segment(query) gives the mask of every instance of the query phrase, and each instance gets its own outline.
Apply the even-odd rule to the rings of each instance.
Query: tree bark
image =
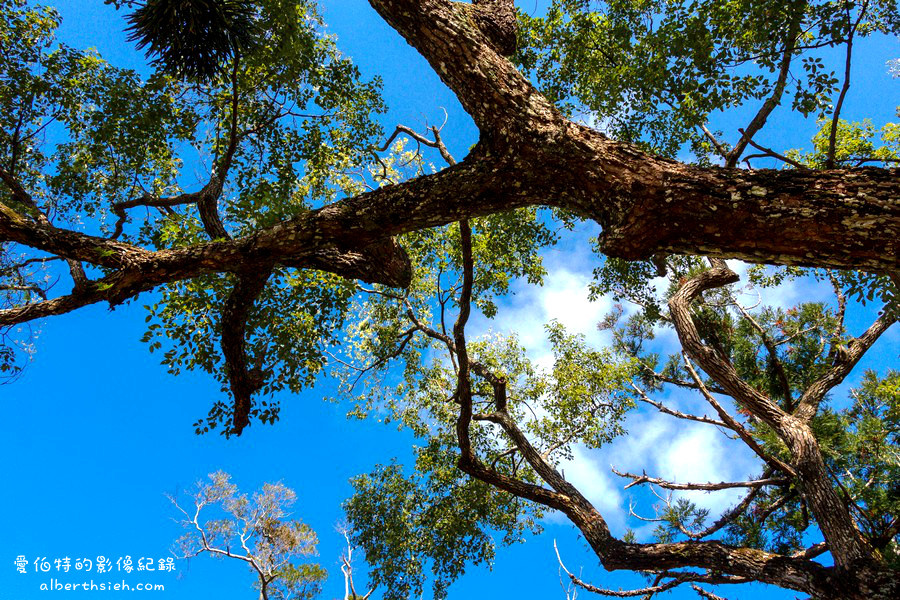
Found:
[[[531,195],[530,202],[564,207],[603,225],[602,246],[607,255],[640,260],[661,252],[701,254],[746,260],[891,272],[900,266],[897,237],[900,232],[900,180],[895,169],[862,169],[809,173],[797,171],[746,170],[694,167],[650,156],[634,147],[611,141],[595,131],[566,120],[494,47],[477,25],[473,27],[465,4],[443,0],[369,0],[375,9],[428,60],[479,126],[484,144],[513,170],[517,195]]]
[[[118,270],[101,290],[0,313],[0,324],[10,324],[67,311],[101,299],[116,303],[154,286],[215,271],[239,272],[258,262],[325,270],[344,276],[401,287],[407,284],[412,270],[404,251],[389,237],[416,230],[529,205],[544,205],[567,209],[602,225],[601,246],[606,255],[630,259],[645,259],[661,253],[689,253],[759,262],[890,272],[900,272],[900,179],[896,169],[867,168],[818,172],[701,168],[654,157],[633,146],[609,140],[601,134],[564,118],[501,53],[508,49],[511,1],[485,0],[474,5],[444,0],[370,0],[371,5],[431,63],[478,125],[482,139],[465,161],[440,173],[346,199],[243,238],[155,252],[111,240],[60,229],[0,205],[0,238],[64,257]],[[16,180],[3,180],[17,198],[30,199]]]

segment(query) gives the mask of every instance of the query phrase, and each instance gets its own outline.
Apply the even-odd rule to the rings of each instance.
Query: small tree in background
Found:
[[[255,586],[259,591],[259,599],[296,600],[314,598],[321,590],[321,586],[327,575],[319,564],[294,562],[316,555],[317,536],[311,528],[299,520],[291,519],[288,510],[296,500],[296,493],[280,483],[267,483],[251,497],[240,493],[226,472],[219,471],[209,475],[210,483],[199,481],[190,496],[193,508],[183,508],[174,495],[169,499],[184,516],[181,525],[188,531],[175,543],[179,558],[190,558],[206,553],[218,557],[235,559],[245,562],[256,576]],[[201,521],[201,511],[205,515],[213,511],[218,518]]]

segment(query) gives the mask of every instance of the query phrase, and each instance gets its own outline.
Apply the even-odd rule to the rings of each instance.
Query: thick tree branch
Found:
[[[717,351],[703,343],[691,315],[691,302],[704,291],[736,282],[739,277],[720,260],[713,260],[713,268],[687,280],[672,297],[669,302],[670,312],[683,348],[717,383],[733,397],[772,427],[777,429],[785,414],[778,405],[741,379],[735,369]]]
[[[818,443],[813,433],[805,423],[783,411],[776,403],[741,379],[732,365],[728,363],[714,350],[702,342],[691,314],[691,303],[704,291],[736,282],[738,277],[720,259],[712,259],[712,268],[685,281],[669,301],[670,312],[683,348],[704,370],[744,407],[772,428],[792,453],[791,464],[799,477],[802,488],[838,566],[846,569],[855,562],[873,560],[873,552],[856,527],[846,505],[831,484]]]
[[[45,290],[35,285],[23,284],[25,285],[15,284],[0,284],[0,291],[15,292],[26,292],[35,294],[46,300],[47,296]]]
[[[196,202],[199,216],[206,232],[212,240],[223,239],[230,241],[231,237],[226,230],[218,213],[218,201],[222,193],[223,185],[223,180],[215,173],[211,175],[210,181],[198,192]]]
[[[75,293],[56,298],[28,304],[7,309],[0,310],[0,326],[9,326],[51,316],[64,314],[91,304],[107,300],[109,289],[101,289],[91,286]],[[99,280],[98,285],[103,285],[103,280]]]
[[[815,415],[821,402],[829,391],[842,382],[863,356],[887,329],[897,321],[897,314],[887,312],[879,317],[864,333],[857,338],[850,340],[846,346],[839,352],[835,352],[832,366],[818,379],[809,386],[801,398],[794,413],[796,417],[802,421],[807,422]]]
[[[56,255],[116,269],[127,267],[129,275],[146,274],[142,282],[137,276],[130,287],[134,294],[158,285],[211,272],[236,272],[263,258],[281,265],[318,268],[349,277],[401,286],[410,279],[410,266],[404,253],[390,237],[414,230],[443,225],[458,218],[479,216],[534,204],[551,204],[602,221],[609,221],[609,205],[585,197],[590,187],[570,187],[565,183],[575,172],[590,177],[581,167],[546,172],[547,163],[522,164],[523,155],[502,159],[485,153],[483,146],[461,163],[435,175],[421,177],[401,185],[389,186],[309,212],[239,240],[216,242],[153,252],[128,244],[61,229],[27,218],[0,204],[0,241],[12,241]],[[747,198],[757,198],[752,178],[764,172],[706,171],[673,164],[678,172],[706,173],[672,198],[686,194],[685,202],[710,202],[710,190],[747,188]],[[675,251],[695,251],[726,254],[720,244],[718,248],[703,245],[702,235],[715,237],[720,225],[702,225],[701,240],[676,242],[657,239],[646,246],[640,232],[626,235],[631,226],[607,228],[606,241],[622,233],[622,243]],[[765,232],[734,242],[727,254],[757,260],[769,251],[759,250],[766,240],[783,240],[791,234],[784,228],[773,231],[781,219],[761,219],[756,225],[764,225]],[[890,214],[871,230],[892,237],[879,247],[876,240],[859,240],[862,254],[878,256],[877,267],[898,262],[900,254],[891,251],[900,234],[892,235]],[[821,262],[870,261],[861,255],[833,256],[853,246],[821,239],[829,248]],[[801,256],[770,255],[770,259],[797,264],[814,257],[806,238],[795,240]],[[656,223],[655,231],[679,233],[691,229]],[[900,213],[900,204],[887,202],[881,205],[889,213]],[[853,180],[853,174],[832,173],[845,185]],[[702,181],[710,173],[729,182]],[[364,255],[377,249],[377,260],[365,260]],[[755,225],[747,222],[733,230],[742,232]],[[754,250],[749,255],[739,249],[744,242]],[[657,217],[646,215],[649,219],[639,225],[642,230]],[[710,216],[718,210],[706,205],[702,210]],[[822,183],[809,174],[809,185]],[[772,173],[774,178],[786,177],[788,172]],[[863,208],[847,206],[848,212]],[[888,172],[872,171],[879,176]]]
[[[640,260],[661,252],[703,254],[762,262],[892,271],[900,260],[900,179],[888,169],[858,169],[828,173],[700,168],[655,158],[631,146],[610,141],[601,134],[566,120],[540,95],[506,58],[496,52],[469,20],[470,5],[439,0],[369,0],[375,9],[421,52],[455,94],[481,130],[482,145],[511,167],[504,180],[519,184],[497,198],[517,196],[506,208],[519,207],[524,195],[541,196],[533,203],[564,207],[603,225],[602,246],[608,255]]]
[[[482,129],[482,143],[466,161],[439,174],[376,190],[297,217],[240,240],[153,252],[126,244],[60,229],[0,205],[0,241],[12,241],[62,257],[120,270],[127,283],[115,296],[121,299],[158,285],[210,272],[238,272],[261,260],[281,265],[321,268],[345,276],[403,286],[409,279],[409,262],[396,244],[386,241],[394,235],[506,210],[537,204],[562,207],[603,225],[602,246],[608,254],[635,260],[661,253],[695,253],[757,261],[891,272],[900,270],[900,178],[890,169],[857,169],[822,173],[698,168],[655,158],[563,118],[471,22],[472,5],[436,0],[371,0],[371,4],[429,60]],[[215,238],[228,239],[215,225],[211,210],[203,223]],[[3,179],[19,199],[24,191],[11,176]],[[378,260],[364,261],[364,254],[378,242]],[[57,314],[59,307],[32,313]]]
[[[612,536],[602,515],[540,455],[505,410],[505,382],[477,362],[471,362],[471,369],[495,386],[496,410],[489,415],[478,415],[482,419],[499,424],[522,455],[535,470],[554,490],[549,490],[507,478],[490,471],[474,458],[460,461],[460,467],[470,475],[506,491],[562,511],[575,523],[607,569],[653,570],[695,567],[771,583],[792,589],[808,591],[827,588],[828,569],[816,563],[755,550],[731,548],[716,541],[695,541],[666,544],[627,544]]]
[[[273,270],[269,267],[236,275],[234,286],[223,307],[221,318],[221,346],[225,362],[225,368],[234,402],[231,434],[240,435],[250,421],[249,417],[252,405],[252,395],[263,385],[264,377],[261,361],[266,357],[259,355],[257,364],[250,368],[246,351],[246,326],[250,311],[256,299],[263,290]]]

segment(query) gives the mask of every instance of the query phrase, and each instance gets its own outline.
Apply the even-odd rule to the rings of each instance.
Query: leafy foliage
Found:
[[[358,186],[349,173],[370,163],[369,150],[381,129],[372,117],[382,110],[378,81],[363,82],[357,69],[336,48],[334,37],[326,33],[314,3],[289,1],[183,3],[149,2],[143,8],[193,20],[181,9],[252,12],[255,43],[242,45],[239,54],[228,54],[216,72],[204,80],[179,81],[162,69],[147,76],[112,66],[93,51],[77,51],[54,39],[60,17],[50,8],[33,8],[23,0],[2,0],[0,38],[6,57],[0,69],[0,164],[28,188],[35,206],[24,206],[4,185],[0,200],[27,213],[49,215],[58,226],[77,226],[87,220],[121,240],[162,250],[208,241],[194,197],[203,189],[224,188],[217,199],[226,233],[238,237],[330,202]],[[331,275],[284,268],[273,274],[251,317],[249,356],[262,378],[265,395],[285,388],[297,391],[313,381],[324,363],[324,353],[342,324],[353,286]],[[221,309],[234,284],[229,277],[211,276],[162,288],[160,300],[151,306],[147,342],[163,352],[163,361],[173,373],[196,367],[227,380],[220,350],[215,342],[221,330]],[[4,297],[14,302],[45,288],[47,273],[33,267],[0,272],[16,289],[0,289]],[[230,407],[220,401],[197,426],[198,431],[213,429],[230,418]],[[276,420],[279,408],[264,401],[252,411],[263,423]],[[197,185],[184,171],[184,165],[198,163],[208,170]],[[277,321],[264,316],[273,305],[287,309]],[[13,266],[11,248],[4,244],[2,269]],[[4,344],[4,356],[11,354],[18,340]]]
[[[466,476],[457,466],[457,408],[452,400],[457,383],[455,351],[448,354],[447,335],[454,306],[458,306],[463,267],[457,226],[408,235],[404,242],[418,267],[412,283],[402,295],[380,288],[365,291],[353,313],[365,316],[347,330],[350,344],[343,357],[344,394],[356,400],[356,417],[374,416],[412,431],[423,443],[416,448],[416,462],[407,470],[395,462],[353,480],[355,493],[345,506],[358,545],[364,549],[375,582],[384,586],[386,599],[419,595],[430,579],[436,599],[446,596],[447,585],[463,573],[467,563],[492,562],[496,545],[519,541],[525,532],[537,530],[541,507]],[[546,329],[555,360],[550,370],[534,366],[516,337],[490,334],[466,344],[472,363],[506,382],[509,413],[520,422],[535,445],[555,462],[569,457],[575,444],[599,447],[622,433],[620,421],[632,404],[624,389],[635,370],[634,364],[609,351],[593,350],[582,337],[569,334],[559,323],[550,323]],[[496,315],[495,295],[506,294],[514,276],[539,283],[544,273],[537,250],[555,238],[535,210],[521,210],[472,221],[473,284],[472,302],[486,318]],[[514,443],[496,427],[485,423],[471,430],[471,445],[500,473],[535,483],[538,477],[516,452]],[[474,411],[489,412],[494,401],[492,384],[483,376],[473,380]]]
[[[886,123],[877,131],[869,119],[859,122],[849,122],[840,118],[836,128],[835,164],[842,167],[861,166],[867,163],[900,160],[900,123]],[[787,155],[812,168],[825,168],[829,150],[830,121],[823,121],[821,127],[812,140],[813,150],[809,153],[803,153],[797,150],[790,150]],[[876,133],[879,138],[876,142]]]
[[[385,600],[399,600],[422,595],[429,562],[433,581],[434,598],[446,598],[448,584],[464,573],[466,566],[492,562],[496,552],[494,534],[501,533],[503,545],[519,541],[527,531],[537,532],[536,513],[521,506],[517,499],[494,489],[485,483],[465,477],[457,468],[455,454],[434,441],[428,448],[418,448],[415,471],[407,477],[398,464],[377,467],[371,474],[358,476],[352,482],[356,492],[345,505],[346,514],[356,531],[355,540],[365,551],[366,559],[373,567],[370,573],[372,583],[383,587]]]
[[[297,392],[313,383],[325,364],[325,350],[336,341],[354,289],[353,285],[335,276],[315,271],[279,270],[272,275],[269,285],[255,303],[249,316],[246,346],[249,361],[264,378],[261,394],[268,396],[283,388]],[[211,277],[178,284],[167,290],[161,302],[148,307],[148,330],[143,339],[152,351],[163,351],[162,361],[174,376],[185,370],[199,369],[213,376],[221,383],[223,392],[228,392],[227,376],[218,342],[221,332],[217,311],[218,298],[226,297],[232,284],[228,277]],[[198,433],[205,433],[231,421],[234,406],[226,400],[217,400],[206,418],[196,421],[195,426]],[[280,405],[273,400],[262,400],[251,409],[251,418],[270,425],[278,419]],[[163,350],[166,338],[180,340],[180,344]]]
[[[852,34],[895,33],[900,32],[900,18],[894,1],[855,3],[828,0],[812,2],[694,0],[687,3],[656,0],[628,1],[554,0],[544,17],[519,16],[523,32],[519,59],[523,67],[537,78],[543,92],[570,112],[579,112],[618,139],[637,142],[664,155],[675,155],[687,142],[701,160],[717,152],[700,128],[713,113],[775,96],[783,57],[801,57],[803,73],[794,72],[793,109],[801,113],[824,116],[832,111],[831,99],[840,84],[835,72],[826,68],[817,49],[843,45]]]
[[[307,562],[295,563],[299,559],[307,559],[316,554],[317,537],[314,531],[299,520],[288,518],[290,508],[296,500],[295,492],[281,484],[264,484],[261,490],[250,497],[239,492],[227,473],[219,471],[209,475],[210,483],[198,482],[190,496],[194,507],[187,509],[180,507],[175,498],[171,499],[184,517],[181,523],[187,531],[176,543],[176,551],[181,559],[208,553],[215,557],[245,562],[255,577],[255,587],[264,588],[268,597],[278,600],[309,599],[317,596],[327,575],[319,565]],[[200,522],[200,514],[215,511],[216,518]]]

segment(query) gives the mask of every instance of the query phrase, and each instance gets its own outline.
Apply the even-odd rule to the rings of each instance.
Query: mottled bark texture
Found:
[[[221,346],[226,365],[226,373],[234,400],[232,419],[232,429],[238,435],[250,422],[250,415],[252,407],[252,397],[263,385],[262,365],[258,364],[251,367],[248,363],[245,340],[247,320],[254,303],[263,290],[272,272],[272,266],[262,268],[240,273],[235,276],[233,287],[222,309],[222,319]]]
[[[894,271],[900,262],[897,235],[900,230],[900,179],[895,168],[815,172],[699,168],[656,158],[563,118],[495,48],[484,29],[471,22],[466,4],[435,0],[371,0],[371,4],[426,58],[459,99],[481,130],[483,153],[466,159],[498,174],[493,182],[502,193],[497,200],[510,207],[526,204],[543,204],[566,207],[603,225],[602,243],[606,254],[630,259],[647,258],[657,253],[680,252],[789,264]],[[510,169],[519,185],[511,190],[504,185]],[[478,7],[512,4],[500,1],[478,3]]]
[[[840,360],[817,381],[812,384],[800,404],[793,412],[787,412],[774,401],[742,380],[733,366],[716,350],[703,342],[691,314],[691,303],[705,291],[735,282],[739,279],[721,259],[711,259],[712,268],[685,281],[669,301],[670,313],[681,343],[686,353],[699,364],[708,375],[743,407],[771,428],[779,436],[791,453],[790,465],[795,473],[802,492],[813,513],[835,562],[834,572],[841,583],[839,596],[829,595],[828,588],[803,590],[820,597],[857,598],[877,598],[878,586],[889,585],[894,590],[900,583],[898,574],[890,572],[856,527],[848,505],[831,481],[817,440],[808,422],[811,417],[809,404],[817,405],[826,392],[839,384],[848,373],[847,362],[854,364],[860,358]],[[894,319],[882,317],[861,338],[852,341],[854,346],[869,347]]]
[[[370,0],[374,8],[425,56],[476,122],[482,140],[463,162],[442,172],[347,199],[237,240],[229,240],[211,202],[202,201],[205,225],[216,242],[153,252],[132,245],[61,229],[4,206],[0,207],[0,238],[61,256],[117,270],[99,286],[47,304],[0,312],[0,326],[51,315],[105,299],[114,303],[161,284],[212,272],[239,272],[259,263],[315,268],[366,281],[402,287],[410,280],[411,266],[404,252],[390,237],[406,232],[529,205],[562,207],[602,224],[601,246],[608,255],[632,259],[648,258],[661,253],[687,253],[777,263],[891,272],[900,270],[900,180],[895,169],[868,168],[817,172],[701,168],[653,157],[632,146],[611,141],[598,132],[565,119],[502,55],[510,50],[512,0],[482,0],[473,5],[442,0]],[[27,192],[4,178],[16,198],[27,204]]]

